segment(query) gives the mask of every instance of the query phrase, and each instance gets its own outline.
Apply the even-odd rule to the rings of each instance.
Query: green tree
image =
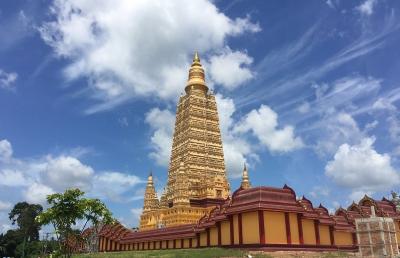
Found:
[[[6,234],[0,236],[0,257],[6,256],[19,257],[25,257],[32,254],[38,254],[37,248],[32,248],[39,245],[39,235],[40,225],[35,221],[35,217],[41,213],[43,209],[41,205],[35,204],[30,204],[26,202],[18,202],[9,213],[9,218],[12,222],[13,225],[17,225],[18,229],[8,230]]]
[[[69,189],[62,193],[58,193],[47,196],[47,201],[50,206],[51,207],[39,215],[36,220],[42,225],[52,224],[55,230],[59,245],[60,252],[67,257],[71,256],[72,248],[74,244],[78,244],[81,239],[81,234],[89,224],[93,228],[97,228],[102,224],[110,224],[114,222],[111,212],[107,208],[99,199],[83,198],[84,192],[78,189]],[[76,232],[76,227],[78,222],[83,222],[83,227]]]
[[[39,240],[39,236],[40,224],[35,221],[36,216],[37,216],[43,211],[43,207],[38,204],[30,204],[26,202],[18,202],[13,208],[9,214],[9,218],[12,222],[13,225],[18,224],[19,230],[23,233],[25,237],[31,241]]]

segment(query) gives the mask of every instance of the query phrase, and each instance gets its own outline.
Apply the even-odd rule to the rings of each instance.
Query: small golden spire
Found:
[[[198,55],[198,52],[196,51],[193,59],[193,63],[197,62],[200,63],[200,59]]]
[[[251,187],[251,185],[249,180],[247,168],[245,162],[244,165],[242,176],[241,188],[243,189],[247,189]]]
[[[152,185],[153,184],[153,180],[152,171],[150,171],[147,182],[148,186],[149,184]]]

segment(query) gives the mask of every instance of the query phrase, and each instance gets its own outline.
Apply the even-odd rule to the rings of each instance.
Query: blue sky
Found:
[[[194,51],[198,50],[207,74],[207,82],[217,96],[227,170],[232,190],[238,188],[243,162],[248,163],[252,184],[282,187],[285,183],[294,188],[298,196],[305,195],[317,205],[321,202],[332,211],[340,205],[345,207],[365,194],[380,198],[399,188],[400,128],[399,102],[400,96],[400,2],[392,0],[330,1],[150,1],[86,1],[70,0],[44,1],[23,0],[0,2],[0,231],[10,228],[6,214],[15,202],[24,200],[45,204],[45,195],[72,187],[81,187],[89,196],[101,198],[110,208],[116,217],[128,226],[137,226],[147,174],[152,169],[159,194],[166,180],[176,102],[184,89],[188,70]]]

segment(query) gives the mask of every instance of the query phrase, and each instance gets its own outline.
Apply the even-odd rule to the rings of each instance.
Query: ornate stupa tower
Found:
[[[154,228],[152,221],[157,221],[157,225],[171,226],[198,222],[201,217],[218,204],[222,203],[230,194],[230,188],[226,174],[223,151],[216,100],[214,95],[210,93],[205,81],[205,74],[198,55],[196,51],[189,73],[188,80],[185,90],[186,94],[181,96],[177,106],[175,128],[173,138],[172,151],[169,165],[167,185],[161,198],[159,208],[149,211],[144,211],[141,217],[140,228],[142,230]]]
[[[152,172],[151,171],[148,177],[145,193],[144,200],[143,212],[154,210],[159,208],[159,201],[157,197],[157,194],[154,187]]]

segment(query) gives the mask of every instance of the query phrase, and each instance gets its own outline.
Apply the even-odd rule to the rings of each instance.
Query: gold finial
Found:
[[[153,184],[153,180],[152,171],[150,171],[148,178],[147,184]]]
[[[200,59],[197,51],[196,50],[193,60],[193,62],[197,62],[200,63]]]
[[[208,91],[208,87],[207,86],[206,87],[204,70],[200,62],[200,60],[198,52],[196,51],[194,55],[193,62],[189,70],[189,73],[187,85],[185,89],[185,90],[187,94],[193,90],[200,90],[205,93],[209,92]]]

